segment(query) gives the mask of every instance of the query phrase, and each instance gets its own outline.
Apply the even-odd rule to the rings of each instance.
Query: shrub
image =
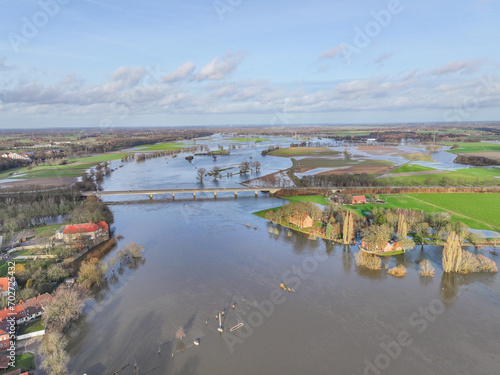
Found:
[[[430,277],[434,276],[435,272],[435,268],[434,268],[431,263],[427,258],[419,263],[420,268],[419,273],[420,276],[424,276],[424,277],[428,276]]]
[[[360,252],[356,253],[355,255],[356,265],[361,267],[365,267],[370,269],[377,270],[382,268],[382,260],[378,256],[360,251]]]
[[[402,264],[399,265],[394,267],[388,270],[387,273],[397,277],[401,277],[406,275],[407,271],[405,266]]]

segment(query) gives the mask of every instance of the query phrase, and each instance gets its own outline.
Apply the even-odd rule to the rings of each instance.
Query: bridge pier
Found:
[[[196,192],[193,192],[193,198],[196,199]]]
[[[214,199],[218,198],[217,197],[217,193],[218,192],[214,191]]]
[[[258,196],[258,192],[256,189],[255,194],[256,199]]]
[[[153,200],[153,195],[151,194],[149,194],[149,199],[152,200]]]
[[[173,191],[172,196],[173,200],[175,200],[175,194]]]
[[[237,191],[235,191],[234,194],[235,198],[237,198]]]

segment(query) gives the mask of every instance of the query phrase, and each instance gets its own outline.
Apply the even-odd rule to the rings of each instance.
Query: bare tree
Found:
[[[239,166],[241,175],[242,174],[245,174],[249,172],[250,168],[250,163],[247,161],[242,161]]]
[[[85,291],[76,286],[69,288],[62,286],[60,286],[55,293],[51,304],[47,307],[43,316],[43,320],[47,327],[52,327],[58,330],[64,330],[74,320],[78,319],[82,311],[86,297]]]
[[[204,168],[200,168],[197,170],[197,174],[196,179],[201,183],[203,183],[203,180],[207,173],[206,169]]]
[[[42,357],[41,368],[51,375],[66,375],[69,373],[67,368],[70,358],[65,349],[67,342],[66,338],[59,332],[53,331],[47,333],[44,338],[39,350]]]

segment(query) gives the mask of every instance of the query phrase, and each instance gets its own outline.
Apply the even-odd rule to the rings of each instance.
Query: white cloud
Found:
[[[195,80],[199,81],[212,80],[221,80],[235,71],[238,65],[242,61],[243,57],[242,52],[234,53],[231,51],[227,51],[225,55],[220,58],[218,57],[214,59],[207,65],[201,68],[198,74],[195,76]]]
[[[193,72],[195,68],[195,64],[191,62],[187,62],[177,68],[175,72],[168,74],[164,75],[161,79],[162,82],[166,83],[170,83],[174,82],[179,81],[187,77]]]
[[[393,54],[392,52],[379,56],[375,61],[375,63],[380,64],[384,62],[386,60],[393,56]]]
[[[113,81],[118,82],[124,87],[128,87],[137,85],[145,76],[147,72],[144,67],[128,67],[124,66],[117,69],[112,73],[111,77]]]
[[[333,58],[343,50],[343,45],[338,45],[322,53],[318,56],[318,59],[331,58]]]
[[[429,72],[430,75],[443,75],[453,73],[459,73],[468,75],[473,73],[479,70],[479,68],[483,65],[484,61],[482,60],[468,60],[464,61],[454,61],[446,64],[440,67]]]

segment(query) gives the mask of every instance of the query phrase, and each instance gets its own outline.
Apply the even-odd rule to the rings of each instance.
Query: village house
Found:
[[[10,325],[7,321],[3,321],[1,322],[0,323],[0,352],[5,350],[10,347],[9,334],[9,329]],[[2,368],[1,365],[0,368]]]
[[[366,197],[363,195],[359,196],[352,196],[352,204],[366,204],[367,202]]]
[[[1,277],[0,280],[0,296],[8,295],[9,291],[9,288],[15,288],[17,285],[15,278],[12,283],[9,279],[9,277]]]
[[[31,161],[31,159],[28,155],[27,153],[21,154],[13,153],[14,152],[11,152],[3,154],[2,155],[3,158],[7,158],[15,160],[18,160]],[[26,156],[24,155],[26,154]]]
[[[399,243],[395,241],[391,241],[379,244],[372,245],[368,244],[365,240],[362,240],[361,244],[361,248],[378,253],[385,253],[390,252],[401,251],[404,249],[403,248]]]
[[[16,324],[21,324],[27,322],[36,318],[42,315],[47,307],[52,301],[53,298],[50,294],[46,293],[41,295],[36,296],[25,301],[21,301],[17,304],[11,307],[2,309],[0,312],[0,322],[6,321],[7,318],[14,315],[15,316]]]
[[[61,240],[65,243],[69,244],[81,238],[87,239],[91,241],[94,247],[101,243],[109,239],[109,225],[104,221],[100,221],[102,222],[96,223],[91,222],[83,224],[76,224],[63,226],[56,232],[55,237],[56,240]]]

